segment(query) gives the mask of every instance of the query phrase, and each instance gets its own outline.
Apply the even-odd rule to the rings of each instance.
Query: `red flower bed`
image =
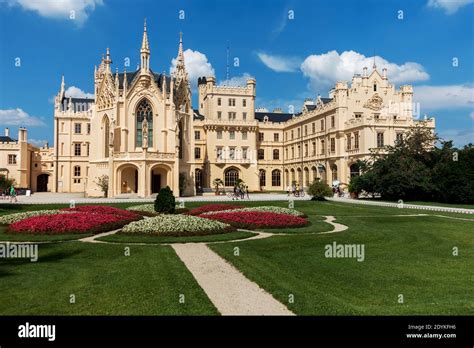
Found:
[[[203,215],[203,217],[216,220],[227,223],[237,228],[251,229],[262,228],[300,227],[305,226],[310,222],[303,218],[291,215],[274,213],[272,212],[242,212],[236,211],[234,212],[229,212],[217,213],[210,215]]]
[[[240,209],[245,208],[242,206],[240,206],[228,204],[207,204],[209,205],[204,205],[197,208],[192,209],[186,214],[191,215],[199,215],[206,212],[227,210]]]
[[[68,212],[68,214],[60,214],[36,216],[25,219],[9,225],[8,232],[15,233],[38,234],[67,234],[96,233],[110,231],[122,227],[132,221],[142,219],[141,215],[128,211],[107,206],[81,206],[76,208],[66,208],[61,210]]]
[[[80,206],[73,208],[65,208],[61,209],[62,211],[73,212],[77,212],[93,214],[105,214],[116,215],[133,219],[141,216],[135,212],[130,211],[109,206],[89,205]]]

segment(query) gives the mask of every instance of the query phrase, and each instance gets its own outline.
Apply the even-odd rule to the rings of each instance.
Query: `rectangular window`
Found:
[[[304,127],[304,133],[306,137],[308,134],[308,129],[306,124]]]
[[[222,160],[223,155],[223,151],[222,147],[217,147],[216,150],[217,158],[218,160]]]
[[[87,125],[87,134],[90,134],[91,130],[91,125],[89,122]]]
[[[291,159],[293,159],[295,154],[294,153],[294,147],[291,147]]]
[[[229,159],[234,160],[235,158],[235,147],[230,147],[229,150]]]
[[[200,159],[201,157],[201,148],[199,147],[195,147],[194,151],[195,157],[195,159]]]
[[[314,123],[313,121],[312,126],[312,133],[314,134],[316,131],[315,121]]]
[[[74,146],[74,155],[77,156],[81,156],[81,144],[79,143],[75,143]]]
[[[242,159],[247,159],[248,148],[247,147],[243,147],[242,150]]]
[[[324,120],[322,120],[321,119],[320,124],[321,131],[324,131]]]
[[[400,144],[403,140],[403,133],[396,133],[396,137],[395,144],[396,145]]]
[[[301,134],[301,131],[299,127],[297,130],[297,138],[300,138]]]
[[[81,167],[79,166],[75,166],[74,169],[74,176],[76,177],[80,177],[81,175]]]
[[[279,142],[279,133],[274,133],[274,142]]]
[[[247,112],[243,112],[242,116],[243,120],[246,120],[247,118]]]
[[[321,148],[320,146],[321,151],[320,154],[323,155],[325,154],[325,141],[323,140],[321,140]]]
[[[304,147],[304,156],[307,157],[308,157],[308,153],[309,155],[308,150],[308,144],[305,144]]]
[[[248,132],[244,131],[242,133],[242,140],[247,140],[247,133]]]
[[[335,138],[331,138],[330,141],[330,150],[331,152],[335,152],[336,148],[335,150]]]
[[[235,99],[233,98],[229,98],[228,101],[228,105],[232,107],[235,107]]]
[[[86,148],[86,152],[88,157],[90,154],[90,143],[87,143]]]
[[[217,133],[217,139],[222,139],[222,130],[218,130]]]
[[[278,149],[274,149],[273,152],[273,160],[279,160],[279,151]]]
[[[217,101],[217,105],[220,106],[221,106],[221,98],[218,98]]]
[[[351,134],[348,134],[347,137],[347,150],[351,150],[352,145],[351,142]]]
[[[259,132],[259,141],[262,142],[264,141],[264,133],[263,132]]]
[[[331,128],[334,128],[335,126],[335,116],[331,116]]]
[[[217,113],[217,119],[220,120],[222,119],[222,113],[223,112],[219,111]]]
[[[195,140],[200,140],[200,131],[195,131]]]
[[[357,119],[361,118],[362,117],[362,113],[354,113],[354,117]]]
[[[81,123],[75,123],[74,126],[74,133],[77,134],[81,134]]]
[[[286,147],[285,152],[285,159],[288,159],[288,150]]]
[[[316,142],[312,142],[312,156],[315,156],[316,154]]]
[[[354,149],[359,149],[359,132],[354,132]]]
[[[258,149],[258,160],[264,160],[264,149]]]
[[[231,140],[235,140],[235,131],[229,131],[229,139]]]
[[[380,148],[384,146],[384,133],[382,132],[378,132],[377,135],[377,147]]]
[[[242,102],[243,107],[246,107],[246,99],[243,99]]]
[[[16,165],[17,163],[17,155],[15,154],[9,154],[8,157],[8,164],[11,165]]]
[[[297,150],[297,157],[300,158],[301,156],[301,147],[302,146],[298,145]]]
[[[294,132],[295,131],[291,130],[291,140],[295,139],[294,138]]]
[[[235,120],[236,118],[236,112],[228,112],[228,119],[231,120]]]

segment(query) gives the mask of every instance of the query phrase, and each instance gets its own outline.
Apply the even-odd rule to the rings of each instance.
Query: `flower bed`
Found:
[[[83,213],[96,214],[117,215],[126,218],[135,219],[140,218],[140,215],[134,212],[109,206],[91,205],[87,205],[83,206],[79,206],[74,208],[64,208],[60,211],[69,212],[74,212]]]
[[[243,206],[239,206],[228,204],[207,204],[190,210],[187,214],[190,215],[199,215],[207,212],[216,211],[233,210],[245,208]]]
[[[68,214],[43,215],[31,217],[14,223],[9,226],[8,232],[13,233],[38,234],[65,234],[88,233],[96,233],[108,231],[119,228],[133,220],[117,214],[87,214],[83,212],[73,212]]]
[[[287,208],[274,206],[261,206],[257,207],[252,207],[240,209],[239,212],[271,212],[279,214],[284,214],[302,217],[303,217],[307,216],[303,213],[294,209]],[[232,212],[236,210],[225,210],[223,211],[213,211],[202,213],[201,216],[212,215],[217,213]]]
[[[51,209],[53,210],[44,210],[30,211],[11,214],[0,216],[0,224],[11,224],[31,217],[43,215],[49,215],[56,214],[60,213],[60,211],[56,209]]]
[[[143,204],[139,205],[133,206],[127,208],[128,211],[131,211],[142,215],[149,216],[153,216],[157,215],[156,211],[154,209],[154,204]]]
[[[122,229],[121,234],[141,234],[167,236],[191,236],[202,235],[219,234],[233,231],[236,229],[228,224],[220,222],[189,215],[179,215],[173,214],[166,215],[162,215],[146,219],[139,221],[133,222],[127,225]]]
[[[281,214],[270,212],[248,211],[239,211],[223,212],[207,215],[203,215],[203,217],[227,223],[237,228],[249,229],[264,228],[300,227],[305,226],[309,224],[308,220],[297,216],[285,214]]]

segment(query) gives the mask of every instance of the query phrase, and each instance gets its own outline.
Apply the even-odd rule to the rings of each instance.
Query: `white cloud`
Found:
[[[31,116],[20,108],[14,109],[8,109],[0,110],[0,124],[7,126],[17,126],[24,127],[28,126],[32,127],[41,126],[45,126],[45,123],[39,118],[35,116]]]
[[[94,98],[94,94],[85,92],[79,88],[74,86],[71,86],[66,89],[65,94],[66,97],[79,98],[87,98],[92,99]]]
[[[184,53],[184,58],[186,70],[187,71],[192,88],[195,89],[197,85],[197,78],[205,76],[214,76],[215,74],[214,70],[206,55],[198,51],[194,51],[190,49],[186,49],[183,53]],[[173,58],[171,62],[170,73],[174,71],[176,67],[177,59]]]
[[[56,18],[69,20],[73,20],[72,16],[73,14],[74,18],[78,25],[82,24],[87,19],[91,12],[95,10],[96,6],[103,5],[103,0],[8,0],[9,5],[19,5],[25,10],[37,12],[41,16],[49,18]]]
[[[277,72],[293,72],[297,71],[299,66],[301,62],[298,58],[292,57],[286,57],[275,55],[270,55],[262,52],[257,54],[259,58],[262,62],[264,64],[269,68]]]
[[[467,128],[468,129],[450,129],[440,130],[439,135],[442,139],[447,141],[452,140],[455,146],[460,147],[461,147],[469,143],[474,143],[474,132],[472,128],[471,129]]]
[[[333,50],[324,54],[308,56],[301,65],[301,70],[305,76],[310,77],[310,85],[313,91],[319,91],[326,88],[332,87],[336,81],[350,81],[355,73],[362,73],[364,67],[372,68],[375,57],[367,57],[355,51],[345,51],[340,54]],[[400,65],[390,62],[379,56],[375,56],[376,66],[380,70],[387,67],[387,74],[390,81],[396,84],[427,80],[430,76],[425,71],[422,65],[414,62],[407,62]]]
[[[254,77],[247,73],[244,73],[244,74],[240,76],[236,76],[231,78],[227,80],[223,80],[219,82],[219,85],[224,85],[234,87],[242,87],[246,86],[247,82],[247,79],[252,78]]]
[[[435,8],[439,8],[444,10],[446,14],[450,15],[455,13],[459,10],[458,9],[464,6],[469,4],[474,3],[474,0],[429,0],[427,4],[428,7]]]
[[[432,110],[437,109],[446,109],[453,108],[474,107],[474,85],[466,84],[465,85],[425,86],[427,85],[414,86],[414,102],[419,102],[422,109]]]

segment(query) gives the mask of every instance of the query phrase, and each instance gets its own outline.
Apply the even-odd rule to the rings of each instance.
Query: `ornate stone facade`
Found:
[[[147,198],[168,184],[176,195],[193,195],[212,191],[212,181],[219,177],[230,189],[237,178],[243,179],[249,190],[283,190],[294,181],[306,188],[315,178],[330,183],[348,184],[351,176],[358,173],[357,160],[366,158],[374,148],[383,151],[383,145],[393,145],[415,122],[413,104],[413,87],[403,85],[397,90],[389,82],[385,68],[381,75],[374,65],[370,75],[365,67],[362,75],[355,75],[351,83],[337,82],[327,98],[318,97],[313,100],[306,100],[300,113],[284,113],[279,109],[271,111],[255,108],[256,82],[253,78],[248,79],[245,87],[217,86],[214,77],[203,77],[198,80],[198,108],[193,111],[190,84],[185,67],[182,36],[179,41],[176,69],[170,76],[153,72],[150,67],[150,48],[145,24],[140,55],[140,65],[135,72],[111,72],[112,59],[109,48],[94,74],[94,99],[66,98],[64,78],[55,101],[54,124],[54,147],[35,151],[41,155],[34,160],[47,169],[36,173],[27,163],[19,170],[27,174],[18,181],[36,190],[38,183],[33,184],[40,173],[48,175],[47,190],[54,192],[84,192],[88,196],[103,196],[96,180],[102,176],[110,178],[108,196],[133,195]],[[434,128],[434,119],[427,119],[428,126]]]

